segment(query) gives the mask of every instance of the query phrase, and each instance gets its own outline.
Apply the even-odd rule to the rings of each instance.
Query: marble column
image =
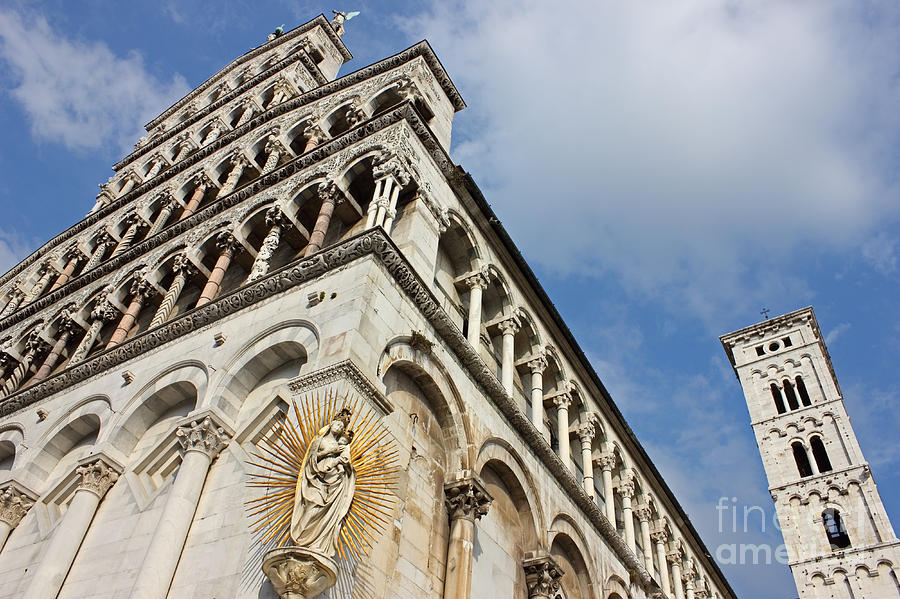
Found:
[[[218,293],[225,274],[236,252],[240,246],[238,242],[231,233],[223,232],[219,234],[216,243],[217,247],[221,252],[206,284],[196,304],[196,308],[202,306],[208,303],[214,299]]]
[[[156,292],[155,288],[147,281],[142,278],[138,278],[132,283],[130,291],[132,299],[125,313],[120,320],[109,341],[106,347],[108,349],[113,347],[123,342],[134,325],[146,300]]]
[[[184,547],[198,505],[211,463],[228,442],[229,434],[209,416],[191,421],[177,428],[176,437],[181,446],[183,457],[143,562],[135,584],[129,596],[133,599],[165,599]]]
[[[656,529],[651,535],[651,540],[655,543],[657,561],[659,568],[659,581],[664,594],[669,597],[671,592],[665,546],[668,540],[668,533],[663,529]]]
[[[174,273],[174,277],[166,293],[148,328],[153,328],[162,324],[166,321],[174,308],[185,285],[188,279],[196,270],[184,254],[175,257],[173,261],[172,270]]]
[[[557,599],[560,588],[560,580],[564,573],[551,555],[541,552],[529,552],[523,561],[528,599]]]
[[[137,176],[133,173],[129,173],[126,177],[122,187],[119,192],[117,198],[122,197],[130,192],[135,186],[138,182]]]
[[[239,152],[232,156],[230,164],[232,168],[224,184],[223,184],[216,197],[217,199],[225,196],[231,193],[236,187],[245,169],[251,164],[245,155]]]
[[[307,152],[313,149],[328,139],[328,135],[324,131],[319,125],[312,124],[306,126],[303,131],[303,135],[307,140],[303,152]]]
[[[221,135],[222,129],[222,125],[219,120],[214,121],[203,140],[202,144],[207,145],[211,143],[217,139]]]
[[[79,484],[62,520],[53,532],[43,559],[38,565],[30,585],[24,595],[24,599],[51,599],[57,596],[73,563],[99,505],[101,500],[120,475],[103,457],[80,466],[76,470]]]
[[[162,198],[162,206],[160,211],[147,234],[147,238],[152,237],[164,229],[169,219],[176,209],[179,203],[171,196],[171,193],[165,193],[166,197]]]
[[[616,527],[615,508],[613,490],[612,471],[616,464],[616,455],[611,453],[602,454],[598,459],[598,463],[601,468],[604,494],[605,514],[612,526]]]
[[[105,323],[114,321],[119,314],[118,310],[105,300],[100,300],[91,312],[91,322],[89,328],[70,358],[69,363],[73,365],[83,361],[87,356],[93,347],[95,342]]]
[[[593,467],[592,450],[593,440],[596,434],[596,426],[591,422],[587,422],[580,425],[577,432],[581,445],[581,451],[583,475],[583,487],[588,496],[593,500],[595,499],[595,494],[593,474]]]
[[[492,498],[477,475],[471,471],[462,471],[455,480],[444,485],[445,499],[450,522],[450,536],[448,544],[443,598],[448,599],[469,599],[471,591],[473,560],[473,553],[475,537],[475,521],[487,514]]]
[[[15,311],[25,298],[25,293],[16,287],[11,293],[9,300],[0,313],[0,319],[10,314]]]
[[[279,207],[272,207],[266,213],[265,222],[269,230],[261,245],[245,283],[251,282],[263,276],[268,273],[271,259],[277,249],[280,242],[282,232],[289,222]]]
[[[558,450],[559,456],[566,468],[570,470],[572,465],[569,432],[569,408],[572,402],[571,394],[567,393],[562,393],[553,397],[553,402],[557,410],[557,422]]]
[[[343,201],[343,194],[336,184],[332,181],[325,181],[318,186],[318,194],[322,200],[320,210],[308,243],[304,253],[304,257],[308,257],[321,249],[324,243],[325,238],[335,207]]]
[[[179,149],[178,153],[175,157],[172,163],[177,163],[186,158],[188,154],[196,148],[195,144],[189,137],[185,137],[181,143]]]
[[[463,276],[463,281],[469,289],[468,322],[467,339],[470,345],[478,352],[481,345],[481,333],[482,301],[483,291],[488,287],[488,278],[486,274],[482,272],[475,272],[475,273]]]
[[[166,163],[162,156],[157,155],[152,166],[151,167],[144,178],[144,181],[148,181],[158,175],[159,173],[166,164]]]
[[[211,183],[210,179],[202,171],[195,176],[193,180],[195,187],[189,200],[179,220],[179,222],[184,220],[194,214],[200,205]]]
[[[546,356],[541,353],[526,363],[531,373],[531,393],[532,423],[542,437],[544,436],[544,432],[543,417],[544,413],[543,406],[543,371],[547,368],[548,364]]]
[[[641,505],[636,508],[634,512],[638,518],[640,525],[640,531],[642,542],[643,556],[646,568],[652,577],[653,569],[653,551],[650,530],[650,526],[651,510],[649,506],[645,505]]]
[[[255,114],[256,108],[255,104],[248,98],[242,102],[244,109],[240,117],[234,127],[239,127],[243,125],[249,121]]]
[[[1,392],[2,396],[6,396],[13,393],[19,389],[21,385],[27,378],[32,365],[39,358],[47,351],[49,344],[34,331],[29,336],[25,344],[25,353],[22,359],[15,367],[12,373],[6,381]]]
[[[48,292],[52,292],[66,284],[71,278],[79,263],[83,258],[83,256],[77,248],[74,248],[67,253],[68,260],[63,270],[58,276],[56,280],[50,288]]]
[[[667,554],[666,558],[670,565],[672,577],[672,581],[674,585],[674,591],[675,599],[685,599],[682,578],[681,562],[682,560],[682,552],[678,547]]]
[[[685,599],[695,599],[694,594],[696,575],[696,571],[693,558],[688,558],[685,562],[682,575],[683,586]]]
[[[286,151],[283,145],[275,134],[271,134],[268,138],[265,145],[264,150],[266,152],[267,158],[262,170],[262,174],[266,174],[274,170],[278,165],[279,160]]]
[[[22,519],[34,504],[35,497],[14,483],[8,481],[0,490],[0,549],[1,551],[12,530],[16,528]]]
[[[38,272],[39,278],[30,291],[23,303],[26,304],[33,302],[41,296],[49,283],[55,270],[47,264],[41,266]]]
[[[83,270],[83,272],[87,272],[98,266],[102,262],[108,251],[115,243],[111,237],[107,232],[103,232],[97,239],[97,241],[93,251],[88,261]]]
[[[145,225],[144,221],[136,214],[132,214],[127,220],[128,226],[121,238],[117,246],[110,257],[112,259],[120,255],[129,249],[137,236]]]
[[[633,481],[630,476],[626,476],[619,483],[618,491],[621,498],[624,526],[624,534],[626,544],[631,551],[636,554],[635,533],[632,511],[632,501],[635,491],[635,486]]]
[[[64,310],[64,314],[60,319],[57,331],[58,337],[50,351],[31,381],[32,384],[42,381],[50,375],[57,365],[73,333],[80,328],[78,324],[74,322],[68,310]]]
[[[502,336],[501,381],[504,389],[509,396],[513,396],[514,389],[515,369],[514,358],[515,360],[515,336],[521,326],[519,318],[513,315],[497,323]]]

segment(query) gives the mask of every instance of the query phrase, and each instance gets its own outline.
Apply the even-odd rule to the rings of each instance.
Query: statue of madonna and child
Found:
[[[337,573],[333,557],[336,552],[343,523],[352,503],[356,482],[356,475],[350,460],[350,444],[354,433],[349,428],[351,411],[344,407],[330,423],[320,429],[310,442],[297,481],[290,533],[294,545],[271,550],[265,555],[263,569],[282,599],[312,599],[335,584]]]

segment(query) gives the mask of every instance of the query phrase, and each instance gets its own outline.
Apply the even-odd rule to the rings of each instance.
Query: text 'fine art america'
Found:
[[[306,397],[299,402],[294,401],[288,414],[275,422],[260,444],[255,464],[260,470],[251,476],[250,486],[262,491],[262,495],[248,502],[255,532],[266,551],[262,561],[262,569],[281,599],[313,599],[337,583],[342,570],[346,574],[365,560],[376,539],[389,523],[396,496],[397,451],[390,433],[380,424],[378,415],[358,400],[329,393],[324,396]]]

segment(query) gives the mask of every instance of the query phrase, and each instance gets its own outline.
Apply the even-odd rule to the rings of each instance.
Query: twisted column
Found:
[[[38,566],[31,583],[24,596],[25,599],[48,599],[57,597],[61,588],[87,532],[101,500],[120,475],[103,457],[75,468],[79,479],[78,486],[65,514],[54,532],[44,557]]]
[[[605,514],[610,523],[615,527],[616,518],[615,517],[615,508],[613,492],[612,471],[616,463],[616,459],[615,454],[607,453],[600,456],[597,461],[601,468],[603,484],[605,506]]]
[[[244,170],[249,166],[249,161],[243,153],[238,152],[232,157],[231,162],[232,168],[225,182],[217,195],[217,199],[231,193],[236,187],[238,182],[243,174]]]
[[[148,181],[158,175],[161,170],[166,163],[163,157],[159,155],[157,155],[152,166],[151,167],[144,178],[144,181]]]
[[[543,382],[542,378],[543,372],[548,366],[548,361],[543,352],[527,362],[527,366],[531,372],[531,393],[532,415],[532,423],[542,437],[544,435],[543,426]]]
[[[179,220],[182,221],[194,214],[201,203],[205,195],[207,190],[212,183],[205,173],[201,171],[194,178],[195,188]]]
[[[499,322],[498,327],[502,335],[501,382],[508,396],[513,396],[515,367],[514,362],[514,346],[515,336],[521,326],[519,318],[515,314]]]
[[[304,127],[303,134],[307,140],[303,152],[308,152],[328,139],[327,133],[317,124],[311,124]]]
[[[43,264],[39,270],[39,280],[34,285],[23,303],[27,304],[33,302],[41,296],[49,283],[54,271],[48,264]]]
[[[671,587],[668,574],[667,559],[665,547],[668,540],[668,532],[663,528],[655,529],[651,534],[651,539],[655,545],[660,574],[659,573],[661,587],[666,597],[670,596],[671,591]]]
[[[119,192],[117,197],[121,197],[125,195],[131,191],[139,181],[134,173],[129,173],[126,177],[123,186]]]
[[[48,292],[52,292],[61,287],[70,280],[78,264],[83,258],[83,256],[79,250],[74,248],[67,253],[68,258],[67,262],[62,272],[58,276],[56,280],[50,288]]]
[[[268,137],[264,150],[267,154],[267,158],[261,174],[266,174],[274,170],[277,167],[280,157],[287,151],[283,145],[279,140],[276,134],[273,134]]]
[[[177,163],[186,158],[188,154],[196,148],[195,144],[193,143],[187,135],[183,140],[179,148],[179,151],[172,162]]]
[[[217,139],[221,135],[222,129],[221,123],[217,118],[211,126],[203,140],[202,144],[207,145],[211,143]]]
[[[115,243],[111,236],[105,231],[98,237],[96,245],[88,261],[83,270],[83,272],[88,272],[100,264],[103,260],[107,252]]]
[[[175,275],[166,293],[148,328],[153,328],[162,324],[166,321],[174,308],[185,285],[188,279],[196,270],[184,254],[178,256],[174,259],[172,269]]]
[[[15,392],[25,380],[34,361],[47,350],[49,344],[39,336],[37,332],[32,332],[27,339],[25,346],[26,351],[22,360],[16,366],[12,374],[7,380],[2,389],[2,395],[6,396]]]
[[[113,322],[119,313],[109,302],[104,299],[98,302],[91,313],[91,323],[86,333],[70,358],[69,363],[74,364],[83,361],[93,347],[98,335],[106,322]]]
[[[157,217],[154,221],[147,235],[148,238],[153,236],[160,232],[166,225],[169,219],[176,209],[178,205],[177,201],[167,192],[165,197],[162,202],[162,207]]]
[[[536,554],[532,553],[522,561],[525,575],[528,599],[557,599],[560,588],[560,580],[564,572],[550,555],[543,553]]]
[[[144,222],[136,213],[129,216],[127,220],[128,227],[119,242],[117,246],[110,257],[110,259],[115,258],[128,250],[144,225]]]
[[[593,478],[593,466],[592,451],[593,439],[596,434],[596,428],[592,422],[588,422],[580,425],[577,432],[581,445],[582,464],[583,474],[583,487],[588,496],[593,500],[595,497],[595,492]]]
[[[63,316],[61,317],[57,331],[58,338],[49,353],[32,379],[32,384],[42,381],[50,375],[57,365],[68,342],[74,332],[80,328],[78,324],[73,320],[68,310],[64,310]]]
[[[138,278],[131,285],[130,293],[132,296],[132,301],[120,320],[105,349],[110,349],[125,340],[129,332],[133,327],[146,300],[156,292],[153,286],[146,280],[142,278]]]
[[[245,107],[242,113],[235,126],[235,127],[239,127],[246,123],[254,116],[255,110],[255,105],[251,99],[246,98],[242,103]]]
[[[0,491],[0,549],[2,549],[11,532],[20,522],[34,504],[35,498],[18,487],[11,482],[4,485]]]
[[[624,523],[625,542],[629,549],[636,554],[635,532],[632,514],[632,499],[635,493],[635,486],[631,476],[627,476],[623,474],[623,478],[620,482],[618,490],[622,503],[622,508]]]
[[[182,461],[164,507],[130,596],[133,599],[165,599],[167,595],[197,508],[211,463],[229,441],[230,435],[209,416],[192,420],[176,429],[176,437],[183,453]]]
[[[0,313],[0,319],[10,314],[15,311],[25,298],[25,293],[16,287],[11,293],[9,300]]]
[[[468,323],[467,338],[470,345],[478,351],[480,347],[481,320],[482,314],[482,303],[483,291],[488,287],[488,279],[486,274],[480,271],[473,274],[466,275],[463,280],[470,290],[468,312]]]
[[[643,552],[643,556],[648,573],[653,573],[653,555],[649,522],[652,514],[649,506],[645,505],[641,505],[635,509],[634,513],[638,518],[640,525],[640,532],[642,540]]]
[[[214,299],[218,293],[225,274],[235,253],[239,247],[239,243],[231,233],[225,232],[219,234],[216,244],[221,253],[220,254],[207,282],[196,304],[196,308],[202,306],[208,303]]]
[[[304,255],[306,257],[320,250],[323,244],[335,207],[343,201],[343,194],[333,181],[325,181],[318,186],[318,193],[322,200],[322,204],[307,246]]]
[[[280,238],[283,230],[289,222],[281,210],[277,207],[272,207],[267,212],[265,218],[266,225],[270,228],[263,241],[252,266],[251,271],[245,282],[249,283],[263,276],[269,271],[270,265],[270,261],[280,242]]]
[[[444,485],[446,507],[450,520],[450,536],[448,544],[443,598],[448,599],[466,599],[470,597],[472,577],[472,562],[475,537],[475,521],[487,514],[492,498],[477,475],[471,471],[462,471],[455,480]]]

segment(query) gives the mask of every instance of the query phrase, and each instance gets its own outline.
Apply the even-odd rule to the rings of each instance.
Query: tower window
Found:
[[[786,412],[786,410],[782,396],[781,392],[775,383],[771,383],[770,388],[772,395],[778,414],[782,414]]]
[[[780,343],[778,341],[774,341],[770,343],[769,342],[768,348],[767,348],[769,352],[773,352],[778,351],[781,347]]]
[[[820,473],[827,472],[832,470],[832,466],[829,459],[822,439],[818,436],[813,436],[810,440],[810,444],[813,456],[815,460],[818,469]]]
[[[756,355],[761,356],[765,355],[765,351],[763,346],[761,345],[756,347],[755,346]]]
[[[788,405],[792,411],[800,408],[792,383],[787,379],[783,381],[784,390]]]
[[[797,393],[799,394],[801,401],[804,406],[811,406],[811,401],[809,395],[802,377],[798,375],[795,378],[797,389]]]
[[[791,337],[786,337],[782,339],[782,343],[783,343],[785,347],[790,347],[792,346],[792,342],[790,338]]]
[[[841,518],[839,511],[832,508],[827,508],[822,514],[823,524],[832,550],[844,549],[850,546],[850,540]]]
[[[800,442],[795,441],[791,445],[794,457],[800,477],[805,477],[812,476],[812,469],[804,447]]]

